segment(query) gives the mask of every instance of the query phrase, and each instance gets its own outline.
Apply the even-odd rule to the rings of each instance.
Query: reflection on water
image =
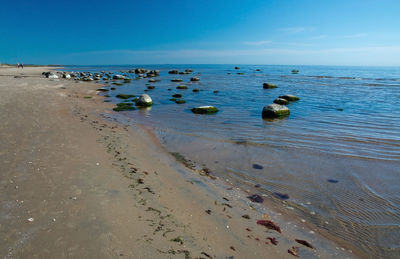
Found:
[[[206,164],[218,175],[229,178],[245,188],[259,184],[258,192],[269,194],[276,192],[289,194],[287,202],[296,214],[340,237],[355,244],[373,257],[379,256],[394,257],[400,253],[398,245],[400,238],[400,68],[327,67],[299,66],[300,73],[294,76],[290,73],[292,66],[241,66],[239,76],[232,66],[220,65],[196,65],[191,67],[195,72],[191,75],[168,75],[168,70],[173,68],[184,70],[189,66],[150,66],[161,70],[160,82],[151,83],[156,89],[146,92],[152,97],[154,104],[151,110],[127,112],[126,115],[152,128],[170,151],[179,152],[191,159]],[[291,94],[301,97],[300,101],[289,104],[291,115],[283,120],[267,121],[261,119],[262,106],[272,103],[281,94]],[[133,81],[109,92],[112,97],[120,93],[141,95],[148,86],[147,78]],[[209,116],[191,114],[190,108],[200,105],[214,105],[221,109],[219,113]],[[176,104],[169,100],[174,93],[181,93],[186,104]],[[263,82],[272,82],[279,87],[274,89],[262,89]],[[90,68],[94,71],[130,69],[119,67]],[[193,74],[200,78],[200,82],[189,82]],[[183,83],[172,83],[171,78],[183,78]],[[179,90],[175,87],[183,84],[188,86],[188,90]],[[253,164],[262,165],[262,169],[252,168]],[[192,88],[198,88],[200,92],[193,92]],[[117,98],[111,97],[111,101],[118,102]],[[78,68],[86,72],[89,68]]]

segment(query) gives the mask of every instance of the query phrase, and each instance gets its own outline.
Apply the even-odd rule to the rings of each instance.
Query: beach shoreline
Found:
[[[322,237],[324,232],[310,231],[309,227],[298,219],[290,219],[281,213],[245,199],[247,194],[228,185],[221,179],[213,180],[181,165],[158,144],[156,138],[131,121],[122,122],[116,119],[110,103],[106,103],[96,90],[102,84],[60,79],[46,79],[40,73],[54,68],[34,67],[21,69],[1,67],[0,72],[0,104],[3,111],[1,119],[4,123],[1,127],[1,164],[2,171],[0,192],[2,207],[0,222],[0,236],[3,241],[0,248],[2,258],[51,257],[68,257],[111,258],[125,256],[129,258],[202,257],[223,258],[232,256],[242,258],[294,258],[287,250],[294,246],[299,247],[299,256],[308,258],[357,257],[362,255],[350,246],[342,248]],[[277,222],[283,233],[266,229],[255,222],[262,219]],[[295,239],[307,240],[315,246],[315,250],[295,242]],[[276,238],[279,242],[275,247],[266,237]]]

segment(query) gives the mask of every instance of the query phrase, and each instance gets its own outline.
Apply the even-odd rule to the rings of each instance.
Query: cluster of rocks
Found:
[[[186,69],[185,71],[181,71],[174,69],[175,70],[171,70],[167,73],[172,74],[189,74],[193,72],[193,70],[191,69]]]
[[[287,116],[290,114],[290,110],[286,105],[290,103],[291,102],[298,101],[300,98],[296,96],[292,95],[283,95],[278,97],[278,98],[274,100],[273,104],[270,104],[263,107],[262,113],[262,117],[265,118],[269,119],[278,118],[282,118]]]

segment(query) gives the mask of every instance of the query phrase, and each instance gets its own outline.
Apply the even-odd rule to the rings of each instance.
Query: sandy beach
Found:
[[[255,203],[246,198],[251,194],[225,183],[224,179],[217,179],[187,168],[166,151],[152,134],[132,121],[117,122],[112,104],[106,103],[96,90],[102,84],[61,79],[46,79],[41,73],[53,68],[31,67],[18,70],[13,67],[0,67],[0,169],[0,257],[5,258],[293,258],[297,253],[300,258],[353,258],[362,257],[355,248],[339,242],[322,230],[316,228],[301,219],[292,218],[276,209],[268,207],[268,196],[263,204]],[[260,220],[276,224],[274,229],[256,223]],[[306,247],[310,243],[314,248]]]

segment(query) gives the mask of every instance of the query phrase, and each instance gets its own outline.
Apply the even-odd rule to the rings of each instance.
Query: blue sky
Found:
[[[107,0],[83,1],[1,0],[0,13],[0,62],[48,64],[169,64],[179,63],[192,64],[198,63],[237,64],[339,65],[400,66],[400,0],[240,0],[230,0],[164,1],[160,0],[146,1],[111,1]]]

